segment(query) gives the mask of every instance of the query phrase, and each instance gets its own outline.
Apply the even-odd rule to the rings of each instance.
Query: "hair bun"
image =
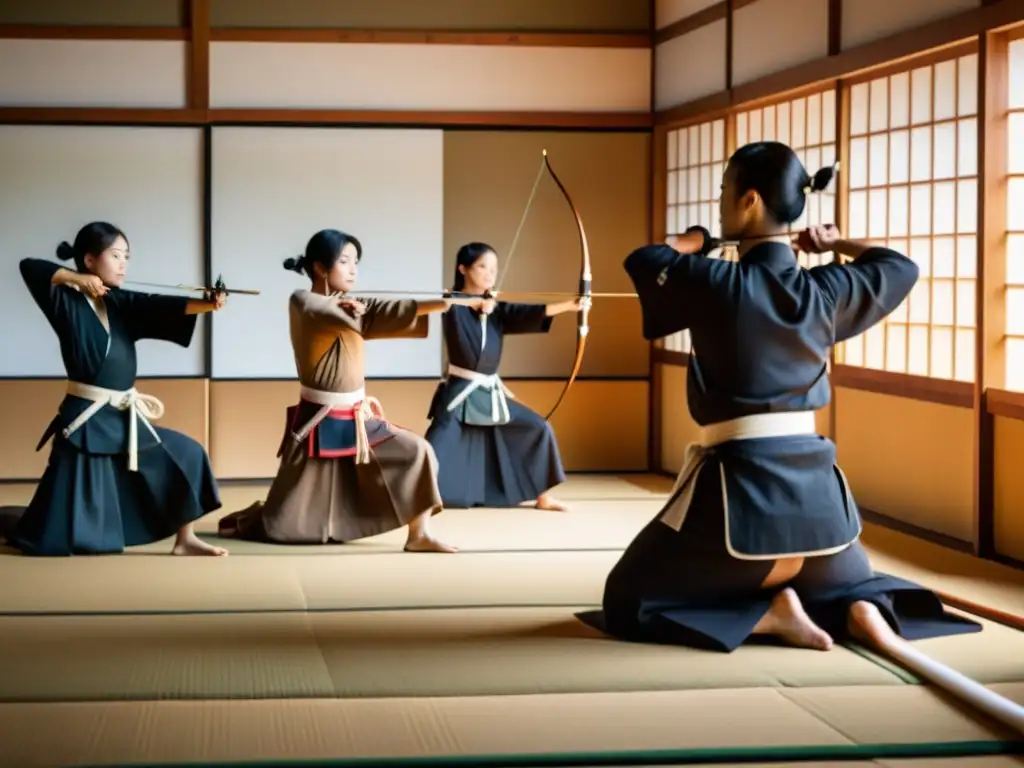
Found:
[[[286,270],[293,271],[300,274],[304,272],[305,260],[303,256],[286,258],[283,263],[283,266]]]
[[[74,259],[75,253],[74,248],[68,243],[65,241],[59,244],[56,250],[57,259],[65,261]]]
[[[819,192],[825,190],[833,180],[838,166],[838,162],[830,166],[819,169],[810,180],[809,189],[812,192]]]

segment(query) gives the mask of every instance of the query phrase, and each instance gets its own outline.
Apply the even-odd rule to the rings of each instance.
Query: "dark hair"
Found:
[[[487,244],[482,242],[472,242],[464,245],[457,251],[455,269],[454,273],[452,290],[456,292],[462,291],[465,286],[465,277],[459,268],[460,266],[468,269],[474,265],[483,255],[489,252],[496,252],[494,248]]]
[[[129,240],[120,229],[107,222],[98,221],[89,223],[80,229],[75,238],[73,246],[64,241],[56,249],[56,257],[63,261],[74,260],[76,268],[79,272],[88,272],[85,262],[86,255],[96,256],[112,246],[119,237],[124,239],[127,244]]]
[[[745,145],[736,151],[729,160],[728,167],[735,169],[733,178],[737,195],[742,195],[752,189],[758,193],[771,216],[779,225],[787,225],[799,219],[805,209],[807,193],[823,191],[833,179],[836,164],[818,170],[811,178],[792,149],[783,143],[772,141],[764,141]]]
[[[351,243],[355,247],[357,255],[357,263],[361,260],[362,248],[360,241],[356,237],[334,229],[325,229],[319,231],[311,237],[307,244],[304,255],[287,259],[282,263],[285,269],[301,274],[306,274],[312,280],[314,276],[313,265],[318,263],[326,271],[330,271],[338,260],[342,250],[346,245]]]

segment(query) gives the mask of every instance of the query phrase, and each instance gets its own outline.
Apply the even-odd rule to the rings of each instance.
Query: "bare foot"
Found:
[[[774,635],[794,646],[825,651],[831,650],[833,643],[832,638],[812,621],[806,613],[798,597],[792,588],[784,588],[773,600],[769,611],[759,624],[756,632]]]
[[[896,635],[875,604],[859,600],[850,607],[848,615],[848,630],[853,637],[864,645],[871,647],[878,647],[892,641]]]
[[[537,509],[556,511],[568,511],[569,507],[564,503],[545,493],[538,496],[535,505]]]
[[[426,552],[449,553],[454,553],[459,552],[457,548],[439,541],[429,536],[423,536],[415,538],[409,538],[405,544],[404,551],[409,552]]]
[[[224,556],[229,555],[226,549],[209,544],[198,538],[195,533],[190,531],[186,534],[179,534],[172,551],[172,555],[183,556],[191,555]]]

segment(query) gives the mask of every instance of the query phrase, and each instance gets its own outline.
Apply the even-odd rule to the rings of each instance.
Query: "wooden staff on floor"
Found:
[[[923,653],[894,632],[884,620],[873,623],[874,629],[857,639],[923,679],[942,689],[957,699],[1024,735],[1024,707],[989,689],[972,679]]]

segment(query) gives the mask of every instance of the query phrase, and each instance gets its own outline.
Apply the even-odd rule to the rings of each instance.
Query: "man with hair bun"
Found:
[[[947,613],[936,595],[918,585],[873,571],[860,541],[861,521],[851,490],[836,461],[835,443],[816,433],[815,412],[829,403],[828,361],[833,344],[864,333],[903,303],[919,276],[916,263],[891,249],[845,240],[834,226],[810,227],[793,239],[787,232],[803,213],[808,195],[827,188],[835,169],[825,168],[810,177],[790,147],[774,141],[744,145],[728,160],[719,202],[723,240],[738,241],[739,262],[705,258],[717,244],[704,229],[694,226],[670,245],[649,245],[634,251],[624,262],[642,304],[644,336],[651,341],[689,328],[693,342],[686,375],[688,412],[701,427],[700,439],[690,446],[669,502],[632,542],[607,578],[602,612],[579,617],[625,640],[699,646],[729,653],[752,636],[771,636],[791,645],[828,651],[836,637],[852,636],[876,646],[898,634],[910,639],[979,631],[978,623]],[[794,246],[808,253],[839,252],[854,261],[803,269],[796,260]]]

